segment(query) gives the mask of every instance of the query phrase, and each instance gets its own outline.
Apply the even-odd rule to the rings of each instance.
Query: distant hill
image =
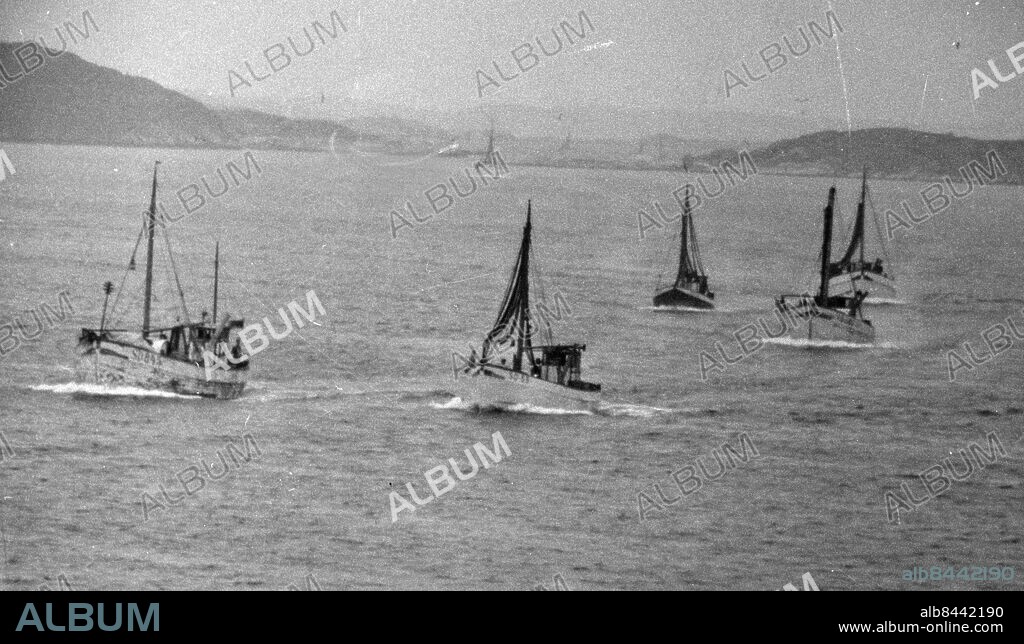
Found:
[[[291,118],[248,109],[217,109],[149,80],[93,64],[67,52],[0,89],[0,141],[151,147],[277,149],[323,151],[333,144],[340,151],[350,147],[366,153],[421,156],[441,149],[454,156],[478,156],[486,148],[487,128],[481,116],[467,112],[444,124],[436,113],[432,118],[355,117],[333,120],[322,118]],[[559,167],[643,170],[685,170],[705,172],[727,160],[737,163],[739,139],[721,118],[714,128],[690,113],[662,113],[648,124],[634,114],[637,125],[630,131],[603,128],[611,109],[566,114],[554,109],[507,106],[493,111],[498,147],[507,163]],[[873,178],[921,180],[957,175],[960,168],[975,160],[987,166],[986,155],[994,149],[1008,172],[997,182],[1024,184],[1024,141],[988,141],[896,128],[875,128],[851,132],[822,131],[765,145],[765,139],[743,142],[761,172],[810,176],[851,176],[866,165]],[[20,69],[13,53],[21,43],[0,43],[0,60],[7,71]],[[681,121],[702,137],[670,134]],[[601,138],[600,132],[615,132],[616,139]],[[630,113],[620,111],[615,118],[626,119]],[[758,127],[777,117],[764,116]],[[791,130],[799,126],[795,121],[784,126]]]
[[[399,154],[445,136],[415,123],[405,123],[395,119],[361,119],[351,125],[327,120],[293,119],[251,110],[214,109],[181,93],[167,89],[148,79],[132,76],[85,61],[71,53],[65,53],[55,58],[46,58],[44,65],[0,89],[0,141],[163,147],[178,147],[325,150],[331,140],[344,144],[359,141]],[[0,43],[0,60],[7,71],[20,69],[13,53],[22,43]]]
[[[749,152],[759,171],[790,175],[823,176],[857,176],[865,165],[872,177],[890,179],[923,180],[937,179],[948,176],[956,179],[960,169],[974,160],[989,168],[988,154],[994,150],[1007,173],[994,179],[996,183],[1024,184],[1024,140],[982,140],[897,128],[874,128],[854,131],[850,134],[838,131],[824,131],[780,141]],[[714,166],[728,159],[736,164],[738,151],[729,149],[700,156],[699,161],[708,166]]]

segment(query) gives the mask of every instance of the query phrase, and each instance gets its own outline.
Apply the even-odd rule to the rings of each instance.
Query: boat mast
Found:
[[[215,264],[213,300],[213,327],[217,325],[218,292],[219,278],[219,240],[215,247]]]
[[[860,246],[860,260],[861,272],[864,273],[864,257],[866,240],[863,233],[864,227],[864,223],[866,195],[866,165],[863,170],[862,187],[862,191],[857,214],[858,220],[862,234]]]
[[[836,189],[834,186],[829,189],[828,200],[827,204],[824,210],[824,223],[823,238],[821,256],[821,280],[818,299],[819,306],[827,306],[829,295],[829,277],[830,257],[832,236],[833,218]]]
[[[147,258],[142,332],[144,339],[148,334],[150,327],[153,272],[153,258],[155,227],[156,194],[157,188],[157,168],[161,162],[157,161],[154,167],[151,202],[147,218]]]
[[[681,238],[679,264],[676,286],[683,282],[687,279],[688,258],[687,255],[688,233],[688,221],[690,218],[690,206],[691,186],[687,184],[684,199],[684,209],[681,221]]]
[[[105,327],[105,320],[107,309],[108,302],[110,293],[113,291],[113,284],[110,280],[104,283],[103,289],[105,294],[104,304],[101,318],[100,331],[102,332]]]

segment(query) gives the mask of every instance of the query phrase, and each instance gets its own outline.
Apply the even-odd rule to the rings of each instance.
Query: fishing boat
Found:
[[[481,407],[503,407],[521,405],[576,410],[589,410],[600,401],[600,385],[583,381],[581,377],[582,355],[586,348],[584,344],[553,344],[550,326],[545,317],[541,326],[531,313],[529,272],[531,252],[532,208],[528,202],[527,217],[517,258],[496,322],[484,341],[479,354],[475,349],[459,374],[458,393],[463,402]],[[533,344],[535,337],[541,329],[544,333],[545,343]]]
[[[714,293],[709,290],[707,277],[701,261],[690,206],[692,187],[688,185],[685,193],[681,224],[679,265],[675,281],[672,285],[657,292],[653,301],[655,307],[674,307],[706,310],[714,309]]]
[[[174,323],[161,326],[155,325],[153,319],[154,287],[154,243],[156,230],[157,163],[154,170],[150,205],[111,312],[113,318],[128,274],[135,269],[135,254],[144,235],[147,241],[145,282],[142,306],[142,324],[140,328],[111,328],[107,326],[109,296],[114,289],[111,281],[104,284],[105,297],[99,328],[82,328],[79,338],[77,373],[79,381],[90,384],[133,387],[177,394],[227,399],[239,397],[245,386],[250,359],[242,351],[239,334],[245,322],[227,315],[218,323],[219,243],[215,249],[213,312],[211,323],[207,323],[205,311],[199,323],[190,321],[165,227],[163,230],[178,297],[179,314]]]
[[[820,275],[820,287],[817,295],[784,295],[776,299],[776,307],[789,320],[802,320],[804,324],[787,325],[793,338],[818,341],[839,341],[858,344],[873,343],[875,336],[875,331],[870,321],[863,318],[862,306],[866,293],[858,290],[851,296],[830,294],[830,277],[832,233],[836,190],[834,186],[829,189],[827,205],[824,210],[824,223]]]
[[[831,263],[829,267],[830,291],[838,295],[852,297],[858,290],[868,294],[867,302],[879,298],[894,299],[897,295],[895,278],[884,270],[883,261],[880,257],[872,262],[865,261],[865,215],[868,190],[866,181],[867,171],[865,167],[862,182],[862,188],[852,235],[848,248],[843,256],[839,261]]]

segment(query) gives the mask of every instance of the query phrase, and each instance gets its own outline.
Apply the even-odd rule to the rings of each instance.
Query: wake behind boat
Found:
[[[682,216],[679,263],[676,280],[673,285],[657,293],[654,297],[653,303],[655,307],[674,307],[700,309],[714,309],[714,294],[709,290],[707,277],[700,256],[690,208],[690,202],[692,187],[687,185]]]
[[[824,211],[824,223],[819,292],[817,296],[803,295],[784,295],[776,299],[776,306],[786,318],[803,320],[806,324],[806,330],[800,325],[789,326],[792,338],[819,341],[838,341],[862,344],[875,342],[875,331],[871,323],[863,317],[862,306],[866,293],[858,290],[851,296],[830,296],[830,279],[832,230],[836,190],[834,186],[829,190],[827,206]]]
[[[157,168],[154,172],[151,202],[143,228],[136,243],[136,251],[144,233],[147,239],[146,271],[141,329],[107,328],[107,304],[114,285],[110,281],[104,285],[105,299],[99,328],[82,328],[79,340],[78,380],[82,383],[134,387],[180,394],[227,399],[238,397],[243,391],[249,363],[240,346],[239,330],[244,327],[244,321],[227,316],[216,326],[206,325],[206,312],[201,323],[190,322],[167,237],[167,249],[179,297],[179,319],[173,324],[155,328],[152,323],[154,242],[156,221]],[[216,324],[219,269],[219,243],[215,254],[213,320]],[[112,311],[116,309],[128,273],[136,268],[134,250]],[[211,362],[227,367],[211,369]],[[212,353],[217,361],[209,361]]]
[[[581,362],[585,344],[552,344],[549,323],[544,319],[547,343],[535,346],[532,341],[538,329],[531,314],[529,295],[529,265],[531,253],[532,211],[528,202],[527,218],[517,259],[497,320],[485,339],[479,355],[474,351],[461,372],[457,392],[463,402],[481,407],[529,405],[537,407],[577,410],[589,410],[600,401],[600,385],[583,381],[581,377]]]
[[[897,298],[897,292],[895,278],[884,270],[883,261],[880,257],[872,262],[865,261],[865,214],[868,189],[866,181],[867,169],[864,168],[861,194],[853,231],[848,248],[840,260],[829,265],[830,291],[840,296],[853,297],[859,291],[866,293],[868,297],[866,301],[870,303],[871,299],[885,298],[891,300]]]

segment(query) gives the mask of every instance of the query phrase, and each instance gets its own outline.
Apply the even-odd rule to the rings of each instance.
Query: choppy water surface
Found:
[[[876,347],[811,347],[775,341],[702,381],[700,352],[741,354],[733,332],[762,318],[774,326],[772,296],[812,288],[827,179],[756,176],[700,208],[696,226],[720,311],[712,313],[659,312],[649,306],[659,274],[673,271],[672,226],[638,235],[637,210],[655,199],[668,205],[681,175],[518,167],[425,223],[389,235],[386,213],[411,201],[423,219],[431,210],[423,191],[460,173],[466,159],[380,167],[323,154],[256,152],[262,172],[169,228],[192,315],[211,305],[213,240],[222,241],[221,309],[256,321],[315,290],[327,313],[254,357],[250,386],[240,400],[226,402],[99,391],[72,384],[77,328],[100,320],[103,281],[119,281],[147,202],[152,160],[161,159],[161,199],[173,213],[175,191],[206,176],[216,191],[215,172],[242,153],[6,145],[18,172],[0,185],[0,320],[35,328],[31,312],[69,292],[75,314],[0,358],[2,589],[31,589],[65,575],[73,587],[85,589],[282,589],[312,574],[324,589],[527,589],[561,574],[571,589],[777,589],[810,571],[821,589],[1016,588],[1021,582],[903,582],[902,571],[917,566],[1021,566],[1022,342],[949,382],[946,352],[968,341],[981,358],[988,354],[980,333],[1009,317],[1024,330],[1020,187],[988,187],[909,232],[900,231],[889,252],[901,288],[900,301],[867,309],[879,332]],[[451,353],[479,341],[493,320],[514,258],[528,197],[534,209],[535,294],[561,295],[570,308],[553,326],[558,339],[585,342],[584,377],[604,385],[606,403],[590,415],[527,407],[482,414],[454,400]],[[1008,453],[915,510],[888,522],[882,496],[905,483],[918,500],[926,494],[916,475],[976,443],[986,448],[993,431]],[[411,483],[422,498],[429,494],[423,473],[490,440],[499,431],[512,454],[392,523],[388,493]],[[746,434],[760,453],[671,505],[639,517],[637,494],[680,496],[670,473],[700,461],[715,475],[714,451]],[[906,199],[920,209],[919,184],[877,181],[871,185],[879,212]],[[840,180],[841,236],[848,235],[858,185]],[[143,508],[143,494],[181,496],[179,472],[194,493],[168,508]],[[260,448],[249,463],[234,453],[248,433]]]

